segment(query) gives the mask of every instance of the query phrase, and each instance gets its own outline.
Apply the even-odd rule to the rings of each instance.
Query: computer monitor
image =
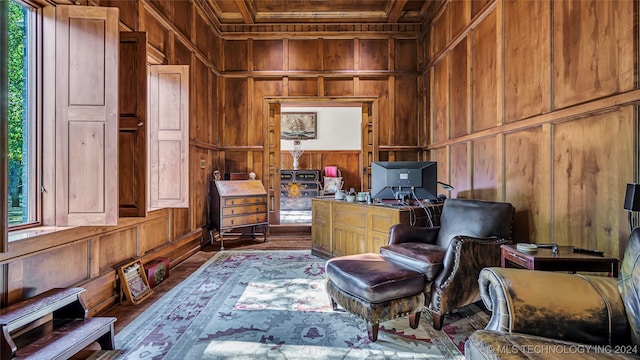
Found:
[[[397,161],[395,162],[373,162],[371,169],[371,197],[382,199],[394,199],[401,200],[407,198],[421,201],[422,200],[437,201],[437,162],[405,161]]]

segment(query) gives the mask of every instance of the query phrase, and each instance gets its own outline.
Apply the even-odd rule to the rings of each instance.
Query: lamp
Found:
[[[636,211],[640,211],[640,184],[632,183],[627,184],[625,199],[624,204],[624,209],[629,212],[629,226],[631,232],[637,225],[633,218],[632,213]]]
[[[293,169],[298,171],[299,167],[299,158],[304,152],[301,148],[301,141],[299,140],[294,140],[294,149],[289,151],[293,158]]]

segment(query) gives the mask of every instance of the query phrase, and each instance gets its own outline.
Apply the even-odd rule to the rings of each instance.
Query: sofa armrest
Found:
[[[492,313],[490,321],[485,329],[501,331],[509,333],[521,333],[592,344],[606,344],[610,345],[630,343],[629,330],[624,307],[617,285],[617,279],[613,278],[507,268],[490,267],[482,270],[478,279],[482,301]]]
[[[419,242],[432,244],[435,243],[440,227],[422,227],[405,224],[394,224],[389,230],[389,245],[411,242]]]

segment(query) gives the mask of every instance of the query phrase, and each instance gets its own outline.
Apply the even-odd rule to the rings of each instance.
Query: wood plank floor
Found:
[[[115,330],[116,334],[165,294],[182,281],[218,252],[220,248],[220,242],[207,245],[200,251],[173,268],[170,268],[170,276],[154,288],[153,294],[138,305],[134,305],[127,303],[118,304],[97,315],[98,316],[112,316],[117,318],[115,325]],[[309,228],[300,230],[293,228],[269,235],[267,243],[263,242],[261,238],[254,240],[249,238],[231,239],[225,239],[225,250],[303,250],[311,248],[311,237]]]

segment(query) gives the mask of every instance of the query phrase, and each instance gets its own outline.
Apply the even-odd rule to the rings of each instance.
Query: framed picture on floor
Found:
[[[136,260],[119,267],[118,272],[120,279],[121,290],[125,295],[128,301],[134,304],[138,304],[151,294],[152,290],[149,284],[143,265],[140,260]]]

